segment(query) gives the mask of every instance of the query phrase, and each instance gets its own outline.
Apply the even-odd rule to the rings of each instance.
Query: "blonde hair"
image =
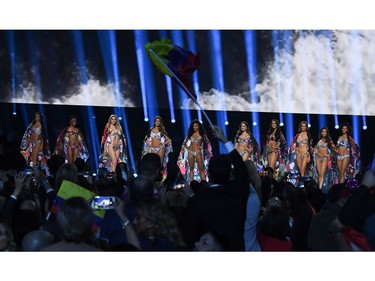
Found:
[[[117,115],[113,114],[111,114],[107,122],[106,127],[108,127],[109,128],[111,124],[111,120],[113,116],[114,117],[116,118],[116,122],[115,127],[122,132],[123,132],[121,124],[119,122]]]

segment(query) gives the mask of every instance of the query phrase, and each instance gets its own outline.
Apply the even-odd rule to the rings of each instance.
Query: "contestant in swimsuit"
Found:
[[[249,160],[253,161],[256,165],[260,162],[260,153],[259,146],[256,140],[253,136],[250,130],[249,124],[245,121],[242,121],[239,126],[239,128],[236,134],[235,139],[235,147],[242,157],[243,161]]]
[[[83,134],[79,127],[77,120],[77,115],[71,115],[69,119],[69,125],[65,128],[62,131],[59,135],[56,144],[55,150],[55,154],[59,154],[66,158],[66,162],[73,164],[78,157],[83,159],[86,162],[89,156],[88,150],[85,141]]]
[[[314,153],[316,172],[314,179],[318,182],[319,189],[325,188],[325,190],[329,190],[332,185],[338,183],[337,170],[335,155],[336,148],[332,139],[331,139],[329,131],[327,127],[323,127],[320,131],[319,139],[314,149]]]
[[[312,138],[309,132],[308,128],[308,124],[306,121],[302,121],[299,125],[298,133],[295,136],[289,148],[289,155],[290,165],[289,163],[290,170],[295,170],[297,169],[301,177],[309,176],[313,175],[312,171],[311,173],[313,161],[311,161],[311,157],[313,152],[312,143]]]
[[[177,163],[180,169],[181,174],[183,174],[188,182],[195,180],[201,181],[204,180],[208,181],[207,173],[209,160],[212,155],[212,150],[210,142],[208,138],[205,130],[202,124],[195,118],[191,123],[189,127],[188,134],[183,142]]]
[[[156,116],[154,119],[154,123],[152,127],[148,131],[143,142],[142,157],[148,153],[155,153],[159,155],[161,160],[163,180],[167,177],[167,166],[169,159],[168,154],[173,151],[172,145],[172,141],[168,135],[164,126],[162,117]]]
[[[360,169],[360,151],[358,146],[354,140],[351,134],[351,126],[347,123],[343,123],[340,127],[340,134],[336,144],[337,150],[337,164],[339,171],[339,179],[340,183],[344,183],[348,179],[353,179]]]
[[[265,167],[271,167],[274,172],[274,177],[277,179],[281,179],[284,175],[286,169],[286,165],[288,158],[288,150],[285,137],[281,130],[279,122],[277,119],[272,119],[270,125],[268,132],[266,133],[265,140],[263,145],[264,149],[261,159],[262,165]]]
[[[115,172],[117,164],[121,162],[127,163],[127,147],[126,138],[122,129],[122,127],[118,120],[118,118],[115,114],[111,114],[109,118],[107,123],[106,123],[101,141],[101,155],[99,159],[100,166],[106,167],[109,172]]]
[[[33,121],[29,125],[23,135],[20,147],[20,151],[23,156],[26,160],[28,166],[32,166],[39,165],[44,171],[47,167],[47,161],[50,157],[50,154],[48,142],[46,135],[46,128],[42,116],[40,112],[35,112]]]

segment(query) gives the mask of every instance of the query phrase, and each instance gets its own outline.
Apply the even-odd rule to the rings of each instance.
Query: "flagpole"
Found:
[[[149,49],[150,53],[171,73],[178,83],[186,92],[190,97],[197,105],[207,119],[211,127],[212,128],[213,128],[213,124],[208,116],[202,108],[198,102],[194,97],[194,96],[182,82],[174,73],[164,62],[152,49]]]

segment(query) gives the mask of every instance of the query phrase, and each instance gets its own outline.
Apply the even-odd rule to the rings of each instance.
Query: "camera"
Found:
[[[91,204],[92,209],[97,209],[95,210],[102,209],[113,209],[115,204],[116,200],[114,196],[95,196],[92,201]]]
[[[172,190],[177,190],[181,189],[185,187],[185,182],[183,181],[175,181],[170,188]]]
[[[299,186],[300,182],[300,177],[299,172],[295,171],[290,171],[286,173],[286,181],[292,183],[295,187]],[[303,181],[302,182],[303,184]]]
[[[26,174],[28,176],[33,176],[33,172],[32,168],[26,168],[21,171]]]
[[[32,179],[31,184],[29,185],[33,186],[36,186],[37,184],[36,178],[34,172],[32,168],[26,168],[21,171],[26,174],[27,177]]]

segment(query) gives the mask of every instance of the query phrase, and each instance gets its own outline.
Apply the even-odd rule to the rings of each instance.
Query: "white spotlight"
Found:
[[[11,114],[16,115],[17,115],[17,112],[15,111]]]
[[[118,120],[121,121],[122,119],[121,115],[120,117],[119,115]]]
[[[171,123],[175,123],[177,121],[175,119],[171,119]]]
[[[93,173],[92,176],[95,177],[98,175],[95,173]]]
[[[92,119],[96,119],[96,116],[94,115],[93,114]]]
[[[147,118],[146,116],[144,119],[145,122],[148,122],[149,120],[148,116]]]
[[[308,128],[312,127],[310,126],[312,125],[308,123]]]
[[[339,129],[339,125],[337,123],[335,126],[335,129]]]
[[[363,128],[363,130],[367,130],[367,125],[364,125]]]
[[[282,122],[281,121],[280,126],[284,126],[284,123]]]
[[[257,122],[254,121],[253,124],[253,126],[257,126]]]
[[[229,123],[230,122],[226,121],[223,123],[227,126]]]
[[[139,176],[138,175],[137,173],[133,173],[133,177],[135,178]]]

